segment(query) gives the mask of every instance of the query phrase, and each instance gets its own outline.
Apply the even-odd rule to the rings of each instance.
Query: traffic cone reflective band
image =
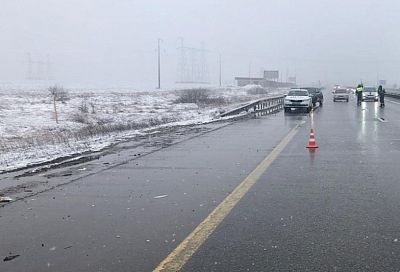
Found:
[[[315,139],[314,131],[311,127],[310,133],[309,142],[307,146],[305,147],[308,148],[312,148],[310,149],[318,148],[318,144],[317,146]]]

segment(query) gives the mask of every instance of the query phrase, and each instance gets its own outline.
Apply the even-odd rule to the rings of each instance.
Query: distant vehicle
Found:
[[[378,93],[376,88],[374,87],[364,87],[364,89],[362,95],[362,101],[378,101]]]
[[[320,107],[321,106],[323,105],[323,94],[321,90],[321,88],[313,87],[302,87],[299,89],[304,89],[308,91],[312,100],[313,107],[317,107],[316,106],[317,101]]]
[[[305,112],[310,112],[312,108],[312,99],[308,91],[304,89],[291,89],[287,95],[284,100],[284,108],[285,112],[292,111],[290,110],[303,109],[307,111]]]
[[[340,101],[338,100],[343,100],[347,102],[349,102],[349,91],[346,89],[335,89],[333,92],[333,102]]]
[[[350,94],[355,94],[355,88],[353,87],[347,87],[346,90],[350,93],[348,94],[352,93]]]
[[[341,88],[340,85],[334,85],[332,91],[333,94],[335,90]]]

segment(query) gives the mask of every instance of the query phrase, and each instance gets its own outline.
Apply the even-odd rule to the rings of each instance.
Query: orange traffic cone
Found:
[[[307,146],[306,147],[306,148],[315,149],[313,148],[318,148],[318,145],[316,144],[314,132],[313,128],[311,128],[310,133],[309,142]]]

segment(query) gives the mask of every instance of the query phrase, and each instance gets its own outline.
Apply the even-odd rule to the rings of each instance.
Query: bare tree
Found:
[[[58,121],[58,117],[56,101],[61,101],[62,103],[66,103],[67,100],[69,100],[69,95],[68,91],[63,88],[64,87],[54,85],[48,88],[48,90],[53,100],[53,102],[55,117],[56,123],[60,123]]]

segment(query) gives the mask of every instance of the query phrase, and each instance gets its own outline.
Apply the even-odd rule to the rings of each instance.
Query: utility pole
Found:
[[[52,78],[51,65],[50,56],[48,55],[47,54],[46,70],[47,80],[53,79]]]
[[[286,82],[289,82],[288,77],[289,79],[289,71],[287,66],[286,69]]]
[[[27,67],[27,72],[26,79],[31,80],[32,78],[32,61],[31,54],[29,53],[27,54],[28,58]]]
[[[253,84],[252,80],[251,79],[251,70],[252,62],[250,59],[249,64],[249,76],[248,74],[249,79],[249,83],[252,84]]]
[[[219,54],[219,85],[221,88],[222,84],[222,67],[221,54]]]
[[[55,115],[55,120],[57,124],[59,123],[58,120],[58,116],[56,104],[56,94],[54,94],[53,97],[53,103]]]
[[[377,73],[377,87],[379,84],[380,78],[379,74],[379,70]]]
[[[178,82],[184,82],[188,81],[188,69],[186,57],[186,50],[184,46],[184,41],[183,37],[179,37],[178,39],[180,42],[180,47],[178,48],[180,56],[179,58],[178,75]]]
[[[162,39],[158,38],[158,89],[161,89],[161,63],[160,48],[160,44],[161,40]]]

